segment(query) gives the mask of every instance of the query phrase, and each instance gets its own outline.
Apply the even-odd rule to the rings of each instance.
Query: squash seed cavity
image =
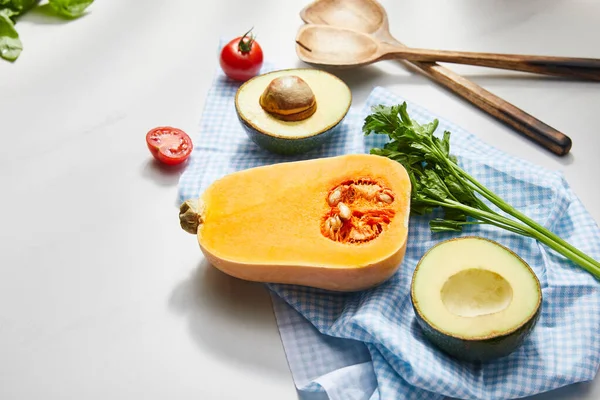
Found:
[[[394,201],[394,194],[390,189],[370,178],[365,178],[343,182],[330,190],[326,200],[330,209],[323,219],[321,226],[321,233],[326,237],[332,240],[344,243],[361,243],[371,241],[380,235],[393,219],[395,212],[390,206]]]

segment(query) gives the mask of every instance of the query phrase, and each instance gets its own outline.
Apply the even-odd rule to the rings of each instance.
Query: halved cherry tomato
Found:
[[[238,37],[232,40],[221,49],[220,60],[220,65],[225,74],[232,79],[242,81],[244,81],[258,74],[263,64],[263,52],[261,47],[253,35],[248,36],[252,30],[251,28],[250,31],[246,32],[242,37]]]
[[[169,165],[176,165],[185,161],[192,152],[193,146],[191,139],[185,132],[179,129],[167,126],[161,126],[150,130],[146,136],[146,142],[148,147],[154,158],[163,163]]]

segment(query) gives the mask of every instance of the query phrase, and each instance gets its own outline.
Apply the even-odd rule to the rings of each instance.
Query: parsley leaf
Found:
[[[366,117],[362,128],[364,135],[379,134],[387,135],[390,140],[381,148],[372,148],[370,153],[390,158],[402,164],[406,169],[411,182],[411,215],[428,215],[438,208],[443,209],[443,217],[430,220],[429,225],[432,232],[462,231],[464,225],[481,224],[490,224],[517,234],[534,238],[577,264],[600,279],[600,263],[568,243],[549,230],[517,210],[486,187],[459,166],[457,158],[451,154],[450,139],[452,134],[446,130],[440,138],[434,134],[438,126],[438,119],[421,124],[409,116],[406,102],[390,106],[380,105],[372,106],[372,113]],[[483,200],[488,201],[499,208],[503,214],[491,209]]]

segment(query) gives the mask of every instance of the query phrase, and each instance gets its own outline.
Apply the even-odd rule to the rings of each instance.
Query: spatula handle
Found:
[[[402,58],[410,61],[433,62],[443,62],[472,65],[550,75],[600,81],[600,59],[590,58],[578,58],[524,55],[465,52],[397,47],[389,56]]]
[[[434,63],[411,62],[417,67],[425,72],[433,79],[479,108],[510,126],[533,141],[561,157],[570,151],[572,143],[571,139],[567,136],[499,97],[449,69]]]

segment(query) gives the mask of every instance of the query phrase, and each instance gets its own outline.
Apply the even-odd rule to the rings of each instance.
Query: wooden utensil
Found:
[[[558,76],[573,77],[600,81],[600,59],[559,57],[469,52],[450,51],[410,48],[387,43],[370,35],[352,29],[320,24],[309,24],[300,28],[296,36],[297,54],[301,60],[312,65],[321,66],[352,67],[365,65],[388,59],[402,59],[410,61],[433,62],[445,62],[480,66]]]
[[[560,156],[566,155],[570,151],[572,142],[569,137],[523,111],[515,106],[449,69],[436,63],[428,63],[412,61],[407,63],[423,72],[432,79],[487,113],[508,125],[538,144]],[[399,47],[406,47],[391,35],[386,11],[376,0],[316,0],[301,10],[300,17],[306,24],[323,24],[354,30],[371,35],[376,38]]]

